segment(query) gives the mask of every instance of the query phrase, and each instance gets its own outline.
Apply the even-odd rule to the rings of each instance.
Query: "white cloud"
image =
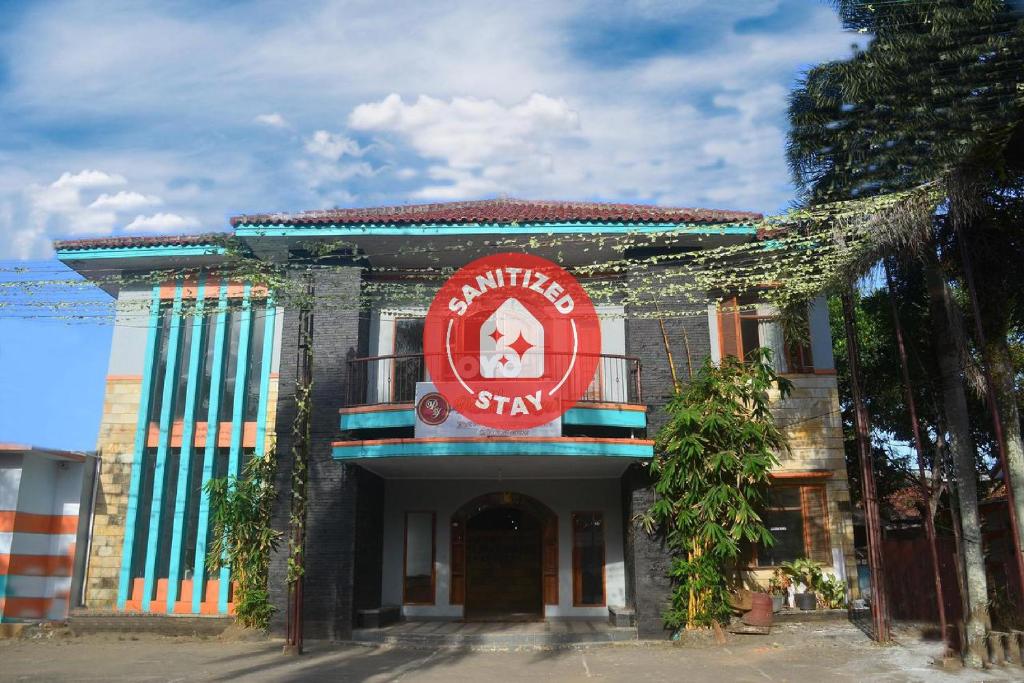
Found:
[[[190,217],[185,217],[172,213],[158,213],[150,216],[138,215],[124,228],[124,232],[150,232],[173,233],[177,231],[186,231],[197,227],[201,224],[197,219]]]
[[[254,118],[254,122],[274,128],[290,128],[291,126],[284,116],[275,112],[276,113],[262,114],[258,115]]]
[[[344,155],[359,157],[364,154],[365,150],[361,148],[356,141],[343,135],[334,133],[324,130],[317,130],[306,142],[304,148],[308,153],[334,161],[338,161]]]
[[[96,188],[123,185],[127,182],[125,178],[118,174],[110,174],[100,171],[87,169],[77,173],[65,172],[50,186],[54,188]]]
[[[397,133],[405,138],[412,148],[426,157],[443,159],[455,168],[475,168],[492,163],[498,163],[503,158],[537,154],[554,141],[567,136],[579,126],[579,115],[569,107],[565,100],[535,93],[526,100],[513,106],[505,106],[492,99],[484,100],[471,97],[456,97],[446,101],[422,95],[413,104],[406,104],[398,94],[392,94],[378,102],[359,104],[349,116],[349,125],[355,130]]]
[[[163,201],[160,197],[152,195],[145,195],[141,193],[132,191],[120,191],[113,195],[103,193],[89,205],[89,209],[107,209],[115,211],[126,211],[149,206],[161,205]]]
[[[786,95],[800,69],[819,61],[845,57],[855,37],[842,31],[828,4],[810,2],[803,9],[773,0],[733,3],[655,0],[566,2],[380,3],[375,0],[315,0],[287,6],[263,0],[227,6],[216,13],[194,11],[198,0],[170,4],[141,0],[113,13],[97,14],[86,0],[57,0],[14,15],[0,45],[6,72],[0,107],[11,128],[0,155],[0,256],[47,255],[50,237],[114,234],[132,216],[152,217],[144,206],[113,206],[120,191],[164,199],[160,210],[214,229],[223,228],[225,214],[358,203],[369,204],[510,194],[528,197],[634,201],[768,210],[784,207],[793,194],[784,155]],[[649,40],[651,21],[684,37],[675,44]],[[256,102],[256,118],[238,117],[237,102]],[[293,134],[263,135],[262,126]],[[69,139],[69,120],[82,137]]]

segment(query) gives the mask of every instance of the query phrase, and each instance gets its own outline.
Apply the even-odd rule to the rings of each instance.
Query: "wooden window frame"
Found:
[[[572,545],[572,577],[573,581],[572,594],[574,607],[607,607],[607,538],[604,515],[604,511],[577,511],[571,513],[571,532],[570,541]],[[602,544],[601,569],[601,603],[582,603],[582,580],[579,554],[576,542],[576,519],[583,516],[596,517],[600,519],[601,538]]]
[[[398,354],[397,347],[399,322],[405,320],[426,320],[426,314],[414,315],[406,313],[406,314],[395,315],[392,319],[391,357],[390,362],[388,388],[388,403],[396,403],[396,382],[397,358]],[[422,358],[421,363],[425,365],[425,357],[422,347],[420,353]]]
[[[824,532],[823,547],[825,552],[831,553],[830,522],[828,504],[828,493],[827,486],[824,482],[816,480],[802,480],[787,479],[771,483],[769,488],[799,488],[803,544],[804,548],[802,557],[813,558],[814,551],[808,523],[809,513],[808,490],[814,490],[820,491],[823,514],[823,528]],[[775,569],[781,565],[762,565],[758,563],[758,545],[754,544],[751,548],[748,570]],[[774,508],[766,507],[766,511],[770,509],[788,510],[791,508]]]
[[[404,514],[403,545],[402,590],[403,605],[427,605],[432,606],[436,604],[436,589],[437,569],[436,564],[437,560],[436,547],[437,530],[436,525],[436,512],[432,510],[407,510]],[[407,578],[408,542],[409,525],[408,520],[410,514],[431,514],[431,601],[409,601],[407,595]]]

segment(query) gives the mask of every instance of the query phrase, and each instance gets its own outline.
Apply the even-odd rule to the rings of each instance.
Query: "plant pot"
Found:
[[[785,604],[786,595],[772,595],[772,603],[773,613],[779,613]]]
[[[816,610],[817,602],[816,594],[811,591],[807,591],[795,595],[795,600],[797,608],[801,610]]]

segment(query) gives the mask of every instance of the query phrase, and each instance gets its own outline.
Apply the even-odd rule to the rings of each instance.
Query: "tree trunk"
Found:
[[[984,361],[989,368],[1005,442],[1005,460],[1009,472],[1004,474],[1013,490],[1013,501],[1017,522],[1018,548],[1024,548],[1024,481],[1024,443],[1022,439],[1019,412],[1014,391],[1014,370],[1005,336],[988,338],[984,353]],[[1024,557],[1017,557],[1017,562],[1024,562]],[[1019,601],[1024,601],[1024,595],[1018,597]]]
[[[970,610],[965,616],[967,649],[964,659],[969,666],[982,667],[987,659],[985,641],[989,624],[987,580],[982,549],[981,526],[977,494],[976,450],[971,436],[965,388],[963,383],[961,358],[957,341],[963,334],[945,279],[938,266],[934,252],[927,252],[924,263],[931,315],[936,327],[933,337],[933,346],[939,371],[944,411],[949,431],[949,449],[955,470],[962,535],[967,599]]]

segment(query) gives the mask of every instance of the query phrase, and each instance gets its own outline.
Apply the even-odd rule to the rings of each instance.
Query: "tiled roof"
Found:
[[[231,219],[231,225],[259,225],[380,224],[553,223],[597,222],[620,223],[696,223],[709,224],[747,222],[763,218],[759,213],[739,211],[663,207],[650,205],[508,199],[363,208],[334,209],[293,213],[261,214],[237,216]]]
[[[142,236],[136,237],[128,236],[74,240],[64,240],[54,241],[53,245],[55,250],[68,251],[96,249],[165,246],[184,246],[221,244],[229,237],[231,233],[207,233],[203,234],[178,236]]]

